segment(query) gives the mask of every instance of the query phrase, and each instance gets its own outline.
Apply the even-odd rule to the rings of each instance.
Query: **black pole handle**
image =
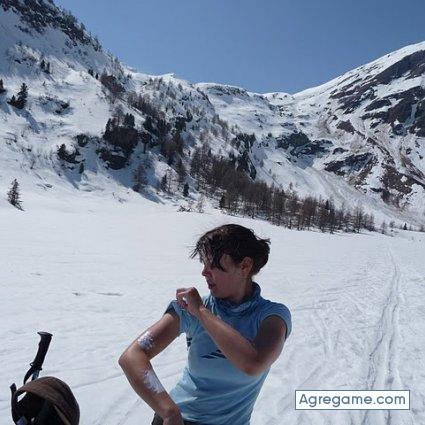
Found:
[[[52,338],[52,334],[45,332],[41,331],[37,333],[40,335],[40,339],[37,353],[34,359],[30,364],[30,368],[26,374],[24,378],[24,385],[28,379],[32,375],[36,375],[32,379],[38,378],[38,372],[42,370],[42,366],[50,344]]]

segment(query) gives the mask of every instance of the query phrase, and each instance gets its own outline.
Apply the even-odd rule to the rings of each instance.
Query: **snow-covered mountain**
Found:
[[[231,123],[237,123],[245,132],[255,132],[259,137],[258,147],[266,152],[269,163],[281,161],[282,156],[294,166],[288,175],[286,161],[276,174],[279,181],[297,180],[292,173],[302,173],[308,182],[307,187],[313,186],[311,180],[318,170],[322,176],[329,173],[340,176],[352,186],[374,198],[378,197],[386,202],[403,208],[408,207],[422,214],[425,203],[425,41],[402,49],[347,73],[323,85],[292,95],[281,93],[273,93],[261,95],[237,88],[212,84],[199,85],[208,95],[220,115]]]
[[[208,83],[191,84],[172,75],[154,76],[141,73],[125,65],[110,53],[105,52],[96,38],[68,12],[58,8],[51,0],[0,0],[0,75],[4,89],[0,96],[0,190],[4,193],[15,176],[46,191],[68,186],[82,191],[134,186],[134,173],[143,165],[148,185],[156,187],[166,173],[177,178],[182,167],[189,171],[195,147],[208,146],[212,155],[235,158],[235,164],[252,178],[285,188],[292,187],[302,195],[312,194],[333,199],[337,204],[362,205],[379,218],[396,218],[416,224],[423,222],[425,206],[425,43],[412,45],[356,69],[324,85],[293,95],[282,93],[257,94],[235,87]],[[23,82],[28,86],[27,104],[21,109],[10,100],[17,97]],[[186,180],[195,193],[197,184],[189,175]]]

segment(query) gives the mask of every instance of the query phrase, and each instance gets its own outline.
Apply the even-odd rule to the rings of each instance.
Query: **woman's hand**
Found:
[[[184,425],[184,422],[182,417],[180,411],[177,412],[164,418],[163,421],[163,425]]]
[[[180,306],[186,310],[191,314],[195,316],[199,310],[199,309],[203,304],[202,298],[201,298],[197,289],[193,287],[188,288],[181,288],[177,289],[176,294],[176,299]]]

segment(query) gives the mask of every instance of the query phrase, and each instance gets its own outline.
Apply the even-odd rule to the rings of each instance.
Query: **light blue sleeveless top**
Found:
[[[174,299],[167,308],[166,312],[174,309],[180,319],[180,333],[185,332],[188,350],[188,361],[181,378],[175,388],[171,390],[170,395],[173,400],[179,407],[184,419],[204,425],[248,425],[255,402],[270,368],[266,370],[261,374],[253,376],[247,374],[235,367],[223,354],[195,316],[180,307]],[[253,293],[250,299],[241,304],[235,305],[228,301],[211,296],[203,297],[203,304],[214,314],[233,327],[246,338],[250,340],[254,339],[261,323],[267,316],[276,315],[283,319],[287,326],[286,339],[291,332],[292,327],[290,311],[285,305],[267,300],[261,297],[261,290],[259,285],[253,281]]]

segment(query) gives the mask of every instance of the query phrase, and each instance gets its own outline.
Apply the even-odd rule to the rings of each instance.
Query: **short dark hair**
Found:
[[[225,271],[221,265],[220,260],[223,254],[228,254],[232,259],[235,264],[239,264],[245,257],[250,257],[253,261],[253,265],[251,271],[250,276],[257,274],[263,266],[267,263],[270,250],[270,240],[258,238],[252,230],[240,225],[234,224],[227,224],[215,228],[207,232],[199,238],[190,256],[192,259],[198,255],[201,262],[204,262],[207,257],[211,258],[211,265]]]

